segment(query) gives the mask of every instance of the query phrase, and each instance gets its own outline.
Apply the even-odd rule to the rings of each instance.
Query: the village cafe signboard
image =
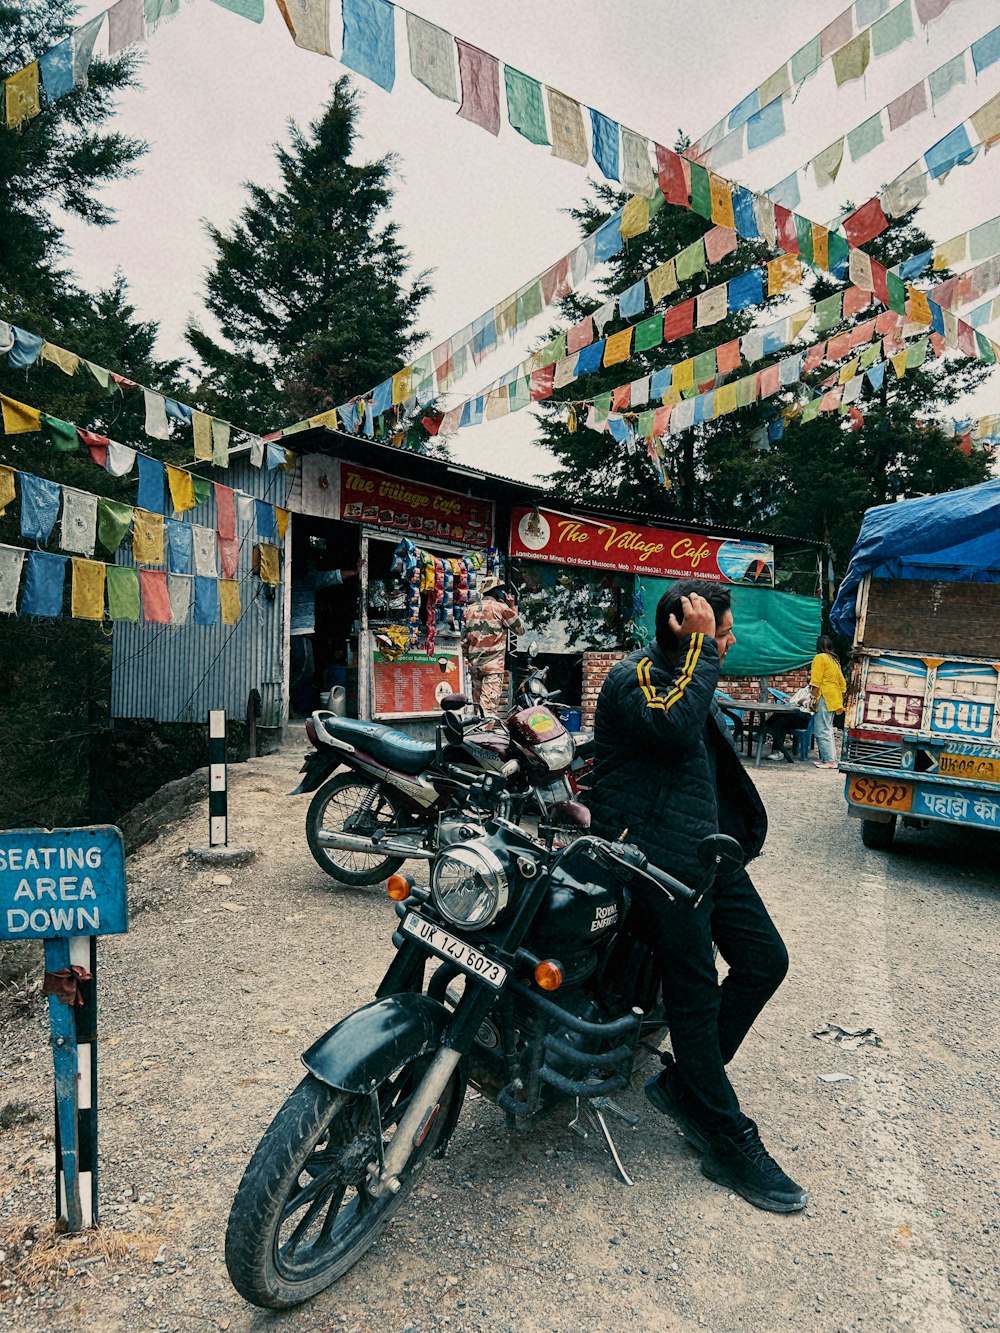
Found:
[[[774,547],[762,543],[737,541],[620,521],[587,519],[540,508],[517,508],[512,512],[510,554],[526,559],[664,578],[697,577],[711,581],[774,586]]]

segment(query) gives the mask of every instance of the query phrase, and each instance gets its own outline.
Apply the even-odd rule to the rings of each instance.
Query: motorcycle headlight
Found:
[[[536,748],[535,755],[543,760],[550,772],[557,772],[570,767],[575,754],[574,745],[571,734],[567,732],[553,740],[545,742]]]
[[[434,864],[431,877],[432,898],[439,912],[451,924],[470,930],[482,929],[491,923],[508,903],[508,880],[502,863],[489,848],[474,844],[457,844],[440,853]]]

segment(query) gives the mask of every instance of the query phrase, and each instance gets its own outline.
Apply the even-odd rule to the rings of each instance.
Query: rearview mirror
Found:
[[[446,695],[441,699],[440,704],[441,709],[446,712],[452,712],[457,711],[465,707],[469,702],[467,696],[462,693],[454,693]]]
[[[528,653],[529,659],[533,659],[538,655],[539,647],[537,641],[533,640],[528,644]]]
[[[738,841],[730,836],[723,834],[715,834],[705,838],[700,842],[697,853],[699,862],[703,868],[707,870],[714,867],[718,875],[727,875],[741,868],[744,863],[744,852]]]

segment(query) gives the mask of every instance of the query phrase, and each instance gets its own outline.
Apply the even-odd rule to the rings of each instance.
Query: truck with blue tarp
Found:
[[[849,814],[860,819],[863,842],[870,847],[889,848],[899,821],[912,828],[939,822],[991,829],[1000,828],[1000,479],[958,491],[883,505],[868,510],[831,613],[833,628],[853,642],[841,763]]]

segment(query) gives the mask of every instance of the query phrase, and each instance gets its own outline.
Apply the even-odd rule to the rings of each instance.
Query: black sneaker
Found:
[[[692,1109],[688,1104],[689,1100],[679,1082],[674,1061],[669,1056],[661,1073],[647,1081],[644,1086],[647,1097],[656,1109],[672,1118],[692,1147],[701,1153],[709,1152],[709,1143],[705,1135],[696,1128],[692,1116]]]
[[[701,1163],[702,1173],[709,1179],[734,1191],[758,1208],[779,1213],[794,1212],[806,1208],[809,1194],[785,1174],[763,1146],[756,1125],[751,1121],[745,1130],[733,1136],[715,1136]]]

